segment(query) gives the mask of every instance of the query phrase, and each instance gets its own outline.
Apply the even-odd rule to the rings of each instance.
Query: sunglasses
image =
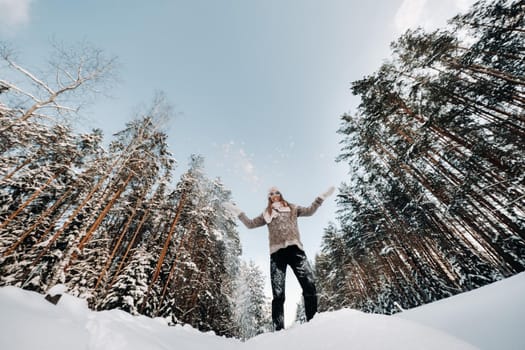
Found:
[[[270,192],[269,195],[269,197],[271,197],[275,195],[279,195],[282,193],[278,192]]]

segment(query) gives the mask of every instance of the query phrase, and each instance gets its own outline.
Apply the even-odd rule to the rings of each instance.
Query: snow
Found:
[[[482,288],[391,316],[364,313],[348,309],[318,314],[311,322],[301,325],[297,324],[283,331],[263,334],[244,342],[217,336],[212,333],[202,333],[188,326],[168,326],[164,319],[153,319],[141,316],[134,316],[119,310],[96,312],[89,310],[85,301],[64,293],[56,307],[44,300],[43,295],[13,287],[0,287],[0,348],[13,350],[36,349],[68,350],[73,349],[100,350],[185,349],[206,350],[211,349],[250,350],[299,348],[303,350],[318,349],[401,349],[405,350],[440,349],[525,349],[525,339],[522,335],[522,318],[525,313],[525,302],[522,297],[525,292],[525,272]]]
[[[64,294],[67,291],[67,287],[64,285],[62,284],[58,284],[54,286],[46,293],[51,296],[52,296]]]
[[[491,284],[479,289],[457,295],[453,297],[432,303],[398,314],[399,317],[417,322],[438,329],[465,340],[481,349],[525,349],[525,336],[523,336],[523,317],[525,313],[525,271],[515,276]]]

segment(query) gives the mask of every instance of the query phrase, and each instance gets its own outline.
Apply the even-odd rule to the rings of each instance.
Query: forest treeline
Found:
[[[392,57],[375,72],[352,83],[352,91],[361,101],[356,114],[343,114],[340,130],[342,148],[338,161],[349,164],[349,180],[341,185],[338,201],[337,223],[332,223],[325,230],[321,252],[316,258],[316,269],[320,293],[320,310],[331,310],[346,307],[389,314],[476,288],[525,270],[525,1],[478,1],[467,14],[455,16],[450,22],[450,28],[427,32],[421,29],[409,30],[392,45]]]
[[[269,329],[268,301],[263,292],[264,280],[257,266],[240,261],[241,248],[234,217],[225,211],[222,204],[231,199],[231,194],[218,179],[210,179],[203,173],[203,157],[192,155],[188,168],[177,181],[171,177],[177,162],[168,150],[167,136],[158,125],[168,109],[163,99],[155,99],[152,108],[127,124],[124,129],[112,136],[107,149],[102,146],[103,136],[100,130],[79,134],[65,123],[56,119],[65,111],[70,110],[71,92],[85,88],[89,80],[103,74],[106,66],[96,52],[90,52],[90,59],[78,56],[78,65],[58,65],[56,82],[48,83],[17,64],[7,50],[2,52],[4,73],[0,85],[0,286],[11,285],[43,293],[59,283],[65,285],[69,294],[86,299],[90,307],[97,310],[118,308],[134,314],[165,318],[170,324],[189,324],[203,331],[213,330],[218,334],[246,339]],[[25,84],[17,85],[11,82],[25,80]]]

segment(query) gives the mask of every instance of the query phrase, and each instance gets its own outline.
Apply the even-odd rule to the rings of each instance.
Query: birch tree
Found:
[[[54,44],[54,51],[50,63],[50,71],[48,79],[44,79],[33,71],[19,63],[12,48],[4,41],[0,45],[0,58],[4,63],[3,77],[0,81],[2,92],[2,99],[7,101],[4,105],[16,106],[8,116],[8,120],[0,126],[0,137],[8,139],[7,132],[14,127],[23,125],[23,123],[31,118],[54,119],[77,112],[85,101],[87,93],[99,92],[104,85],[112,82],[115,77],[116,58],[107,58],[101,50],[92,47],[86,43],[68,47],[57,43]]]

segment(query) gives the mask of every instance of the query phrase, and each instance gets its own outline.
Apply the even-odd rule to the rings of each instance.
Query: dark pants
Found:
[[[280,330],[284,328],[284,312],[285,290],[286,271],[287,265],[290,265],[302,288],[304,300],[306,318],[308,322],[314,316],[317,311],[317,295],[315,285],[313,272],[304,252],[298,246],[294,245],[279,250],[271,255],[271,281],[273,297],[272,304],[272,318],[275,330]]]

